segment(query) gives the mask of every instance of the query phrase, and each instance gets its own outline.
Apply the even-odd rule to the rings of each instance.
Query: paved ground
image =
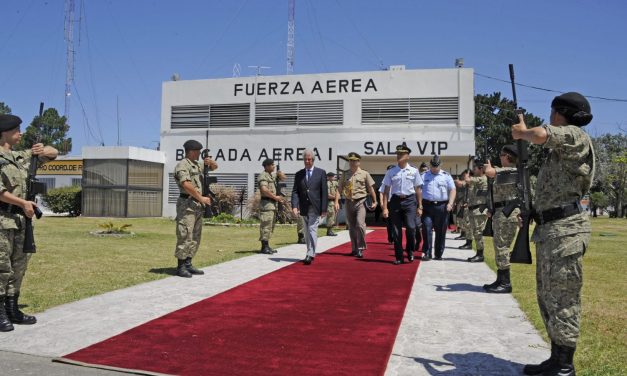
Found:
[[[520,375],[522,364],[528,362],[538,362],[548,357],[549,351],[533,327],[525,319],[516,302],[509,294],[493,295],[484,293],[480,286],[495,279],[494,273],[484,264],[472,264],[464,261],[472,252],[455,249],[462,242],[449,239],[443,261],[424,262],[420,267],[385,375]],[[255,255],[205,268],[206,275],[189,279],[172,277],[109,293],[53,308],[37,315],[39,323],[33,326],[18,326],[15,331],[1,334],[0,349],[0,360],[3,375],[119,375],[119,372],[97,370],[51,362],[52,358],[72,352],[115,335],[170,312],[207,298],[300,260],[304,257],[304,245],[292,245],[280,249],[276,256]],[[323,237],[319,239],[319,249],[325,250],[348,241],[348,234],[344,230],[338,237]]]

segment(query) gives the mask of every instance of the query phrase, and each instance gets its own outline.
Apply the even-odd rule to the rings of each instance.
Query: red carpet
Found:
[[[377,230],[367,236],[369,247],[362,260],[349,256],[350,244],[341,245],[317,256],[313,265],[294,264],[159,318],[99,343],[65,356],[61,361],[84,363],[96,367],[104,366],[137,371],[149,374],[208,375],[382,375],[386,368],[417,270],[419,262],[395,266],[392,246],[388,245],[385,231]]]

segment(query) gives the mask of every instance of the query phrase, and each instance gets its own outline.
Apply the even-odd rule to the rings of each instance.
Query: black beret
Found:
[[[349,154],[348,152],[348,160],[357,161],[358,161],[362,158],[361,157],[358,153],[354,152],[350,152]]]
[[[515,157],[519,156],[518,155],[516,146],[511,144],[507,144],[509,145],[504,145],[501,150],[506,153]]]
[[[329,172],[325,175],[328,177],[332,177],[335,176],[335,173],[331,172]]]
[[[571,124],[578,126],[583,126],[589,124],[593,117],[591,113],[591,108],[587,99],[581,94],[574,92],[569,92],[555,97],[551,103],[551,107],[564,116]]]
[[[422,162],[419,167],[420,168],[424,168],[428,167],[426,163],[424,162]]]
[[[438,155],[434,155],[432,159],[430,161],[430,165],[434,167],[438,167],[441,163],[440,158]]]
[[[186,151],[189,150],[201,150],[203,147],[201,143],[195,140],[187,140],[183,145],[183,146]]]
[[[5,115],[0,115],[0,132],[8,131],[13,129],[19,127],[22,122],[22,121],[19,117],[14,115],[7,114]]]
[[[396,153],[411,153],[411,149],[408,148],[405,142],[401,143],[403,144],[397,146],[396,149]]]
[[[479,158],[475,158],[473,159],[473,163],[476,167],[480,168],[483,167],[484,163],[485,162],[481,159]]]
[[[263,168],[264,167],[274,164],[274,160],[269,158],[265,159],[262,163]]]

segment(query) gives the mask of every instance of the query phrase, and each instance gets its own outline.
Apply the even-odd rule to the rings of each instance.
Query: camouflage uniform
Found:
[[[327,229],[331,229],[335,226],[336,218],[335,204],[335,200],[329,199],[328,203],[326,220],[327,222]],[[334,197],[337,193],[338,185],[338,181],[332,180],[334,181],[327,181],[328,195],[330,197]]]
[[[260,214],[260,241],[269,241],[274,229],[277,208],[276,201],[268,197],[264,197],[262,193],[259,206]],[[263,187],[267,188],[269,192],[276,195],[276,181],[274,175],[265,171],[259,175],[257,183],[260,190]]]
[[[552,341],[561,346],[575,347],[579,334],[579,323],[581,311],[580,293],[582,285],[582,258],[590,240],[591,227],[587,213],[580,209],[580,213],[541,224],[536,224],[532,239],[536,243],[537,265],[536,275],[537,281],[537,297],[542,318]],[[594,177],[594,152],[590,138],[582,129],[576,126],[549,126],[544,126],[548,137],[543,147],[551,150],[539,172],[535,195],[534,208],[537,214],[564,205],[579,203],[584,194],[588,192]]]
[[[518,216],[521,212],[517,207],[507,218],[502,211],[503,207],[498,207],[495,211],[492,217],[493,233],[493,242],[495,253],[496,266],[500,270],[505,270],[510,268],[510,256],[511,252],[510,248],[515,238],[518,227]],[[516,168],[503,168],[495,167],[497,175],[493,187],[494,204],[504,203],[517,199],[518,193],[516,183]]]
[[[474,177],[470,178],[468,201],[468,211],[467,211],[470,223],[470,229],[471,239],[475,239],[477,250],[484,250],[483,233],[487,220],[487,187],[488,189],[487,177],[482,176],[480,177]]]
[[[182,186],[183,182],[187,181],[191,182],[194,188],[202,193],[202,187],[201,178],[203,166],[199,162],[185,158],[176,165],[174,172],[174,177],[180,189],[181,195],[178,199],[176,204],[177,214],[176,220],[177,224],[176,232],[177,238],[175,257],[180,260],[194,257],[199,247],[201,239],[203,209],[203,205],[191,197],[186,194]]]
[[[22,282],[31,255],[23,252],[25,232],[25,218],[23,214],[13,214],[0,209],[0,296],[14,296],[19,295]],[[0,192],[9,192],[22,199],[26,199],[26,180],[32,156],[32,150],[24,151],[0,151]],[[42,164],[51,159],[39,157],[38,164]]]
[[[455,217],[455,223],[465,235],[468,233],[468,229],[466,225],[467,220],[467,216],[465,212],[465,208],[463,207],[464,203],[464,199],[466,187],[464,186],[455,189],[457,190],[455,201],[456,212]]]

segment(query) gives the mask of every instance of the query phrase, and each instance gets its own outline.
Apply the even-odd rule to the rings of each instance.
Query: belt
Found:
[[[23,214],[23,209],[19,206],[2,202],[0,202],[0,211],[7,212],[13,214]]]
[[[553,208],[540,212],[534,212],[532,217],[537,224],[541,225],[553,221],[569,217],[578,214],[582,212],[581,206],[579,202],[573,202],[575,203],[566,204],[559,207]]]
[[[406,195],[399,194],[395,194],[391,197],[393,198],[396,197],[400,199],[401,200],[409,199],[416,196],[414,194]]]
[[[348,199],[348,201],[352,202],[356,202],[362,200],[366,198],[366,196],[361,196],[363,197],[357,198]]]
[[[441,201],[434,201],[422,199],[423,205],[436,205],[434,206],[445,204],[449,202],[447,200]]]
[[[487,204],[481,204],[477,205],[469,206],[469,209],[472,210],[478,209],[482,207],[487,207]]]
[[[503,207],[505,207],[507,205],[507,201],[502,201],[500,202],[496,202],[493,204],[493,208],[496,209]]]
[[[190,197],[189,194],[181,193],[179,197],[182,198],[186,199]]]

